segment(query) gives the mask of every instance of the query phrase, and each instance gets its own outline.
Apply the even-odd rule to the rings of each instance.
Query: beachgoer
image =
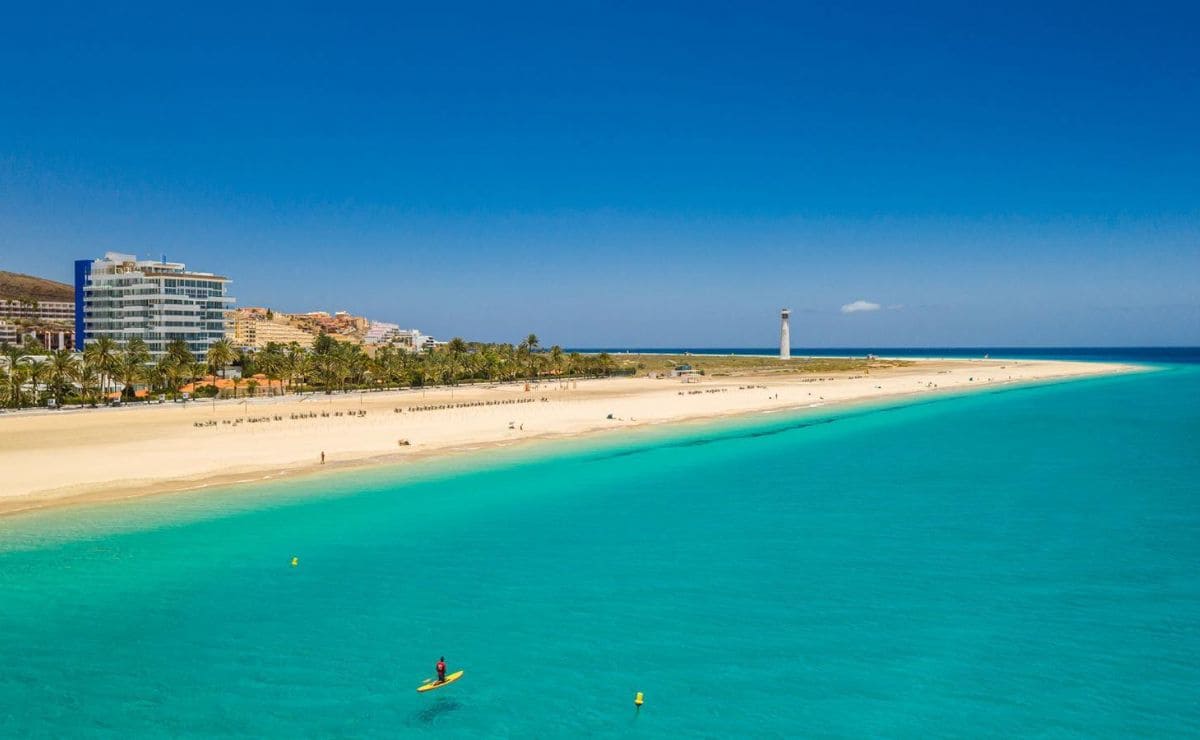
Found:
[[[320,460],[321,464],[325,464],[325,453],[326,452],[322,451],[320,456]]]
[[[442,656],[436,664],[436,668],[438,679],[438,683],[445,683],[446,665],[444,656]]]

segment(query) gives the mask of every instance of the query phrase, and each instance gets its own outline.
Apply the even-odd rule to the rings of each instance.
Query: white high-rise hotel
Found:
[[[137,259],[132,255],[109,252],[100,260],[77,260],[75,265],[76,313],[76,347],[80,348],[102,336],[107,336],[122,344],[135,337],[143,338],[156,360],[161,357],[172,340],[183,339],[196,358],[203,358],[212,343],[225,337],[228,314],[235,299],[225,294],[229,278],[207,273],[187,271],[183,263]]]

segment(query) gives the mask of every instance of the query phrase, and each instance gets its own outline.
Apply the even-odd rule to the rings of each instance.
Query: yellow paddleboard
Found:
[[[424,692],[443,687],[458,680],[463,676],[465,671],[461,670],[447,675],[444,681],[439,682],[435,679],[430,679],[417,688],[417,692]]]

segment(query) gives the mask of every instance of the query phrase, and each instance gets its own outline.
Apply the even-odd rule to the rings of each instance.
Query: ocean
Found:
[[[1195,349],[1104,356],[1153,363],[1154,372],[689,425],[406,466],[379,468],[0,519],[0,736],[505,737],[1194,737],[1200,735],[1200,366]],[[414,692],[442,654],[463,680],[427,695]]]

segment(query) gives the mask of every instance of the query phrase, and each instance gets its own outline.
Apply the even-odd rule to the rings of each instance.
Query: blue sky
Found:
[[[231,274],[239,303],[291,310],[343,309],[449,336],[513,341],[534,330],[547,341],[576,346],[766,346],[775,341],[779,306],[791,306],[796,346],[1200,344],[1200,12],[1195,4],[921,3],[605,3],[524,4],[201,4],[184,11],[172,4],[8,7],[0,31],[0,268],[69,280],[71,260],[120,249]],[[856,301],[879,305],[877,310],[842,312]]]

